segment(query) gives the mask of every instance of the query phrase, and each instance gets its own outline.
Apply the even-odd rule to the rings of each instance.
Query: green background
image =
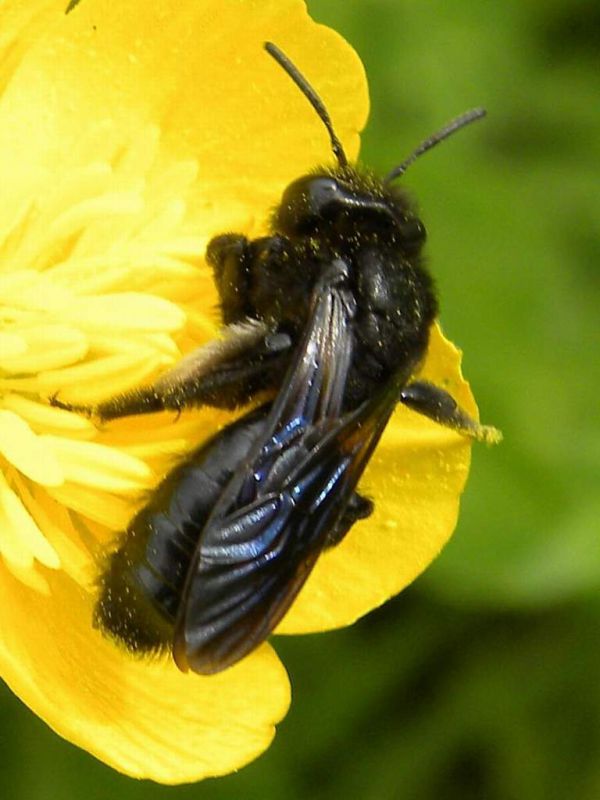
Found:
[[[187,787],[167,788],[123,778],[53,734],[4,689],[0,689],[1,726],[0,785],[3,796],[32,799],[106,797],[185,800],[366,798],[371,799],[598,800],[600,796],[600,494],[599,487],[600,443],[600,215],[597,166],[600,160],[600,6],[591,0],[527,0],[451,2],[311,0],[312,16],[336,28],[354,45],[364,61],[371,87],[372,113],[362,152],[363,161],[383,171],[402,160],[415,144],[456,114],[479,103],[487,106],[490,117],[435,150],[412,167],[405,182],[416,193],[429,234],[428,254],[440,289],[444,329],[465,351],[464,365],[485,420],[503,429],[506,441],[498,448],[477,447],[456,535],[441,557],[414,586],[351,629],[323,635],[277,639],[276,646],[292,675],[294,703],[269,752],[236,775]]]

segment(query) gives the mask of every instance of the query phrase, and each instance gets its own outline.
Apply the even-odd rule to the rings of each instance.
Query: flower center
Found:
[[[111,163],[94,162],[74,170],[27,201],[12,219],[0,219],[0,553],[5,566],[24,583],[40,591],[49,591],[45,569],[62,569],[83,585],[90,582],[95,552],[113,531],[123,527],[135,508],[135,497],[156,483],[156,472],[150,467],[175,448],[172,424],[148,433],[142,426],[130,425],[126,436],[99,430],[88,418],[48,405],[48,399],[57,394],[70,403],[91,405],[140,383],[179,359],[189,342],[212,326],[203,316],[191,314],[189,304],[196,294],[211,297],[210,278],[202,262],[205,243],[199,236],[185,236],[186,197],[198,171],[194,162],[165,163],[160,157],[159,132],[152,126],[140,133],[140,140]],[[177,446],[183,447],[186,440],[178,431]]]

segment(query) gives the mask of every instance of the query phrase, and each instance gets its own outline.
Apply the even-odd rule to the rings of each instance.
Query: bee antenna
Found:
[[[437,132],[423,141],[401,164],[392,169],[384,179],[384,183],[388,184],[405,173],[408,168],[416,161],[418,157],[432,148],[436,145],[467,125],[482,118],[486,115],[486,110],[482,108],[475,108],[464,113],[452,120]]]
[[[349,164],[341,143],[335,132],[329,115],[322,101],[306,79],[284,53],[272,42],[265,42],[264,47],[267,52],[284,70],[308,100],[325,126],[329,134],[333,153],[340,167],[345,167]]]

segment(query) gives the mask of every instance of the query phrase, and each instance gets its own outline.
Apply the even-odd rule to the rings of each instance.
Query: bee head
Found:
[[[331,175],[322,174],[304,176],[292,182],[284,191],[280,205],[275,213],[274,226],[279,232],[289,236],[311,234],[323,224],[329,225],[342,215],[356,210],[360,205],[360,199],[352,189]]]
[[[292,182],[284,191],[281,202],[274,215],[273,227],[277,232],[290,237],[310,235],[324,228],[331,232],[337,228],[341,236],[354,233],[366,227],[375,233],[386,233],[402,243],[407,251],[421,248],[426,235],[424,226],[411,210],[409,202],[403,194],[386,190],[380,181],[360,175],[349,166],[341,170],[306,175]]]

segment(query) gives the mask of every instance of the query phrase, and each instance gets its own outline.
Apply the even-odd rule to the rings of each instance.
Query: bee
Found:
[[[372,514],[373,502],[356,491],[358,483],[398,402],[473,439],[492,440],[495,431],[474,421],[441,387],[413,378],[427,352],[430,330],[439,310],[433,282],[421,256],[426,232],[407,195],[394,184],[418,156],[486,113],[480,108],[464,113],[419,145],[408,158],[381,179],[350,164],[324,105],[308,81],[277,46],[268,41],[264,48],[304,95],[328,132],[336,166],[318,169],[291,182],[272,216],[270,235],[252,240],[230,232],[213,238],[205,255],[213,270],[225,329],[225,338],[196,350],[149,386],[117,396],[87,411],[104,420],[135,414],[205,405],[233,409],[270,397],[213,436],[168,475],[125,531],[101,578],[93,623],[136,654],[170,649],[178,668],[204,674],[218,673],[248,655],[272,633],[303,586],[322,551],[339,543],[355,522]]]

